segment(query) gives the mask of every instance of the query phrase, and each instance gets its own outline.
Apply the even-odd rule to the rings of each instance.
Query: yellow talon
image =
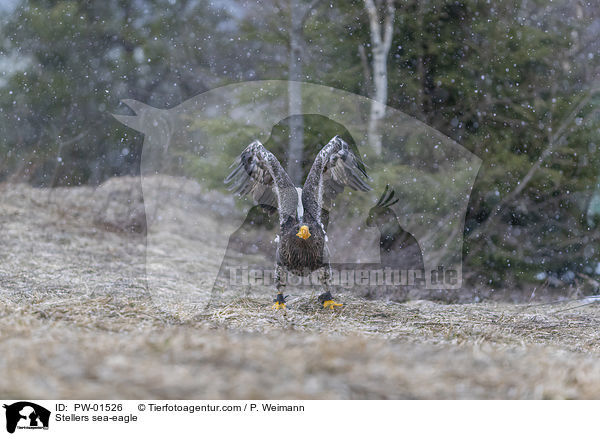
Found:
[[[276,303],[272,305],[272,309],[277,310],[282,309],[286,309],[285,301],[288,296],[284,296],[282,293],[278,293],[276,297],[273,301]]]
[[[342,303],[338,303],[333,300],[327,300],[323,302],[323,307],[327,309],[328,308],[332,310],[334,310],[335,307],[340,307],[344,305]]]

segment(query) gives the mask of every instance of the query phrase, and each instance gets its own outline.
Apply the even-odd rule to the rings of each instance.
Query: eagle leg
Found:
[[[286,309],[285,300],[286,300],[288,296],[284,296],[283,293],[278,293],[273,301],[275,302],[272,307],[274,309]]]
[[[276,268],[275,277],[277,292],[276,298],[272,301],[274,301],[272,308],[277,310],[280,309],[286,309],[285,301],[288,296],[284,296],[282,290],[285,286],[285,283],[283,279],[284,272],[281,266],[277,265]]]
[[[333,297],[329,289],[330,283],[330,267],[328,266],[323,268],[320,277],[320,281],[324,286],[327,291],[318,296],[318,301],[322,304],[324,308],[333,310],[337,307],[342,307],[343,303],[339,303],[333,300]]]
[[[338,303],[334,301],[330,291],[328,291],[324,293],[320,295],[319,294],[318,300],[323,306],[324,308],[334,310],[336,306],[337,307],[340,307],[344,305],[342,303]]]

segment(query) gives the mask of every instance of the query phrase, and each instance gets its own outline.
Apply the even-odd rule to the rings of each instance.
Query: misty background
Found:
[[[164,110],[174,107],[196,95],[224,85],[253,80],[287,79],[325,85],[375,99],[370,114],[368,146],[377,154],[382,152],[379,121],[385,119],[385,104],[414,117],[451,138],[484,160],[470,198],[464,231],[463,276],[467,284],[491,288],[540,286],[596,292],[600,275],[599,233],[600,211],[599,126],[600,4],[579,1],[508,0],[504,1],[366,0],[344,2],[273,0],[259,2],[190,0],[124,1],[110,0],[102,2],[0,0],[0,181],[44,187],[97,186],[113,176],[139,175],[143,135],[115,121],[111,113],[133,114],[120,100],[134,99]],[[292,139],[286,146],[291,156],[303,152],[305,128],[302,122],[289,124]],[[289,82],[289,104],[298,108],[297,89]]]

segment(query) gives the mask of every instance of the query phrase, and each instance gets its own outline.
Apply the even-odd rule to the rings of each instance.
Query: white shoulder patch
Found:
[[[323,232],[325,236],[325,242],[328,242],[328,238],[324,227],[324,225],[321,221],[320,225]]]
[[[300,221],[303,217],[304,210],[302,202],[302,189],[298,187],[296,187],[296,188],[298,195],[298,199],[297,212],[298,218]]]

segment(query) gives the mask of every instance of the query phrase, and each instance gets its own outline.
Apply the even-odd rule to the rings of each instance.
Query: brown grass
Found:
[[[127,209],[118,209],[119,196],[109,195],[116,186],[135,186],[135,179],[123,179],[95,190],[90,187],[44,191],[20,185],[0,185],[0,375],[0,395],[5,398],[464,398],[600,398],[600,316],[595,305],[564,311],[565,304],[539,306],[489,302],[473,304],[442,304],[425,300],[402,303],[368,301],[352,295],[343,295],[344,309],[331,313],[317,307],[315,296],[307,293],[291,297],[287,314],[270,311],[271,297],[256,293],[222,299],[208,312],[187,304],[156,305],[146,288],[145,235],[129,225],[129,220],[139,220],[139,204],[128,202]],[[137,195],[135,189],[124,189],[125,195]]]

